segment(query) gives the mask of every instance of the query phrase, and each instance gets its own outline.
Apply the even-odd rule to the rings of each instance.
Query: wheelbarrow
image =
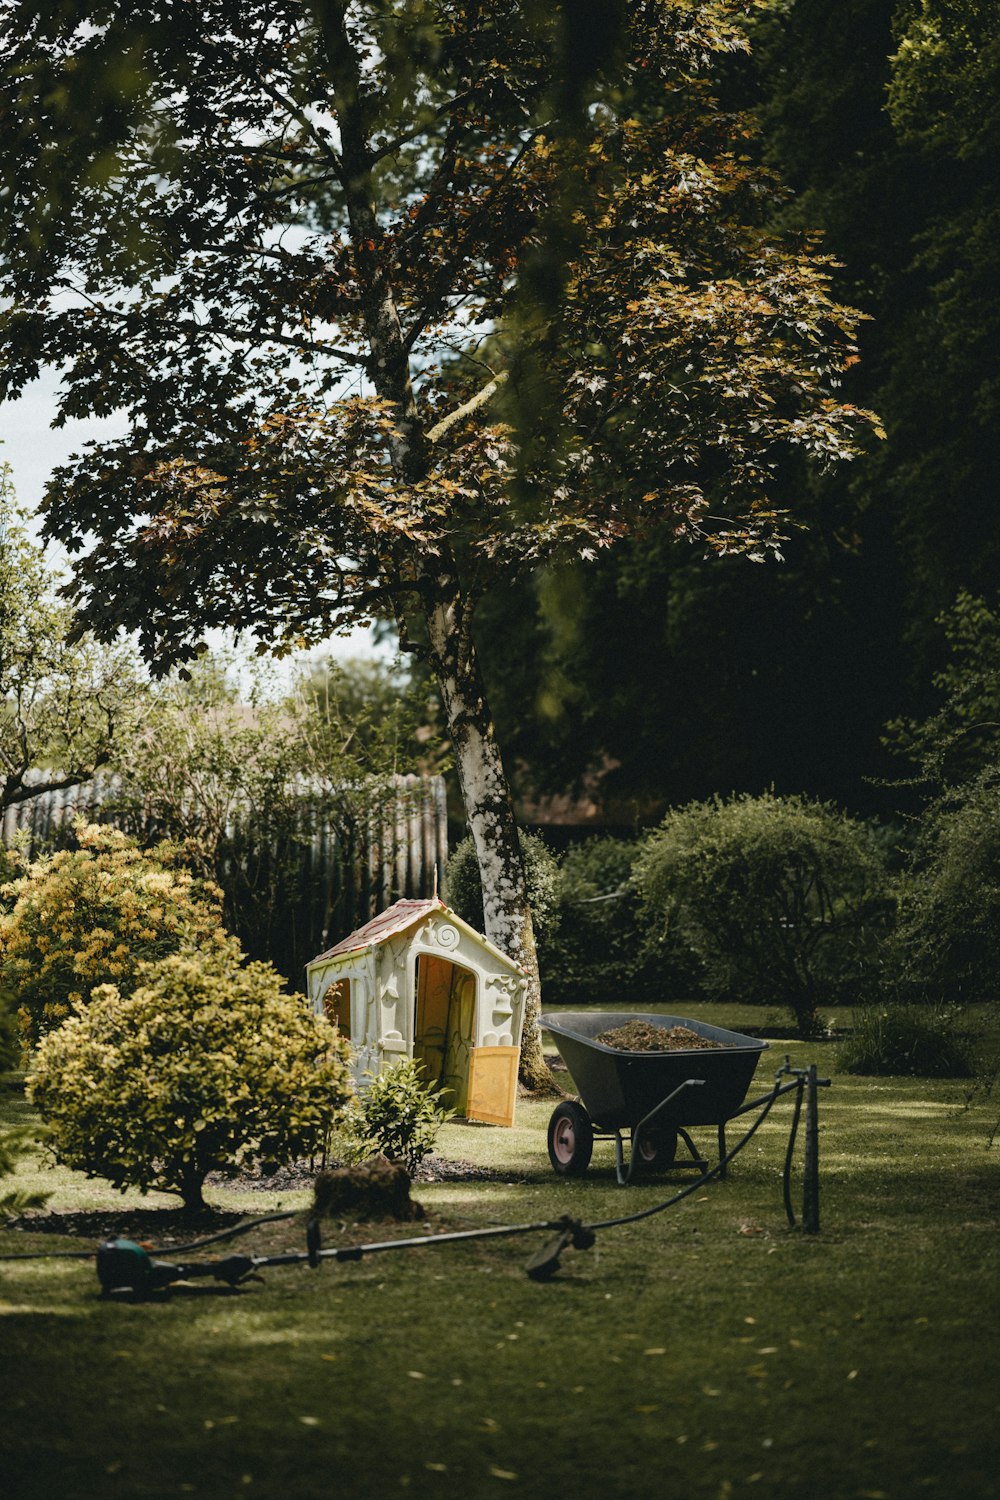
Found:
[[[696,1149],[686,1127],[706,1125],[717,1126],[720,1163],[726,1156],[725,1125],[740,1110],[767,1042],[686,1017],[615,1011],[611,1012],[563,1012],[541,1016],[541,1026],[551,1034],[579,1092],[579,1100],[567,1100],[555,1107],[548,1126],[548,1154],[556,1174],[568,1177],[583,1176],[590,1163],[595,1139],[614,1139],[618,1182],[626,1185],[636,1172],[661,1172],[675,1164],[679,1140],[685,1144],[691,1160],[677,1163],[704,1171],[709,1165]],[[598,1034],[623,1026],[632,1020],[667,1029],[680,1025],[722,1046],[639,1053],[614,1049],[597,1040]],[[630,1134],[630,1157],[626,1166],[622,1132]]]

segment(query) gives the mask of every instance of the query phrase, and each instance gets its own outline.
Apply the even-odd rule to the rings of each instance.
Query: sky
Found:
[[[19,503],[33,513],[37,510],[46,483],[53,469],[77,451],[87,439],[115,437],[125,431],[124,417],[99,420],[70,420],[63,429],[53,430],[51,424],[56,411],[57,377],[54,371],[45,370],[20,399],[0,405],[0,459],[11,465],[15,490]]]
[[[37,512],[45,486],[53,470],[81,448],[88,439],[106,439],[121,435],[127,430],[124,415],[100,419],[71,419],[63,428],[53,429],[51,424],[56,412],[58,377],[54,371],[46,369],[18,400],[0,405],[0,462],[6,461],[11,467],[15,493],[19,504],[33,514]],[[342,659],[359,656],[389,658],[393,654],[387,647],[374,645],[369,629],[365,628],[346,636],[333,637],[329,643],[308,653],[304,657],[333,656]],[[48,542],[47,552],[54,567],[65,569],[69,560],[61,549]],[[303,663],[304,656],[288,658],[287,669]]]

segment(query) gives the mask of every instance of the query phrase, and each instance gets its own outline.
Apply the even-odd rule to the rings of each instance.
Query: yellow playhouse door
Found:
[[[474,1048],[471,1052],[468,1087],[467,1118],[508,1127],[513,1125],[517,1093],[519,1049],[515,1047],[491,1046]]]
[[[432,956],[421,955],[417,964],[417,984],[413,1055],[424,1066],[426,1083],[436,1088],[443,1080],[454,967],[451,962]]]
[[[432,955],[420,955],[417,965],[417,994],[413,1056],[424,1065],[426,1082],[435,1087],[443,1087],[448,1091],[444,1102],[460,1115],[465,1115],[469,1074],[469,1061],[475,1038],[476,1012],[476,979],[474,974],[452,961]]]

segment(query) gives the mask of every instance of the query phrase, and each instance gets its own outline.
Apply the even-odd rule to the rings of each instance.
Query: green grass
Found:
[[[233,1295],[202,1284],[161,1304],[101,1302],[91,1264],[55,1261],[0,1264],[1,1475],[10,1500],[202,1497],[413,1497],[460,1500],[505,1496],[711,1500],[769,1495],[807,1500],[908,1500],[917,1495],[992,1498],[1000,1465],[1000,1382],[997,1378],[998,1152],[985,1149],[991,1111],[963,1108],[964,1088],[955,1082],[835,1077],[821,1098],[822,1233],[810,1237],[786,1228],[779,1179],[791,1106],[779,1106],[722,1182],[710,1183],[677,1208],[633,1226],[602,1233],[593,1251],[565,1253],[559,1278],[544,1286],[528,1281],[523,1265],[542,1237],[400,1252],[345,1264],[270,1270],[265,1283]],[[618,1189],[609,1148],[598,1146],[592,1171],[580,1183],[556,1180],[545,1157],[548,1104],[522,1101],[513,1131],[454,1124],[443,1132],[442,1150],[510,1174],[498,1183],[431,1183],[417,1189],[435,1228],[575,1216],[598,1221],[666,1197],[664,1184]],[[121,1204],[119,1195],[64,1172],[29,1169],[23,1179],[51,1188],[54,1209]],[[834,1046],[780,1042],[764,1054],[758,1079],[766,1085],[785,1052],[830,1072]],[[256,1212],[306,1205],[307,1194],[251,1195],[230,1188],[212,1198]],[[300,1222],[247,1236],[241,1244],[300,1245]],[[51,1236],[4,1233],[0,1248],[55,1248]],[[742,1024],[735,1010],[715,1006],[712,1018]]]

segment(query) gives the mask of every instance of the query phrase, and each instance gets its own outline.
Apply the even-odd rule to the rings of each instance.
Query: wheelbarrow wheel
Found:
[[[662,1125],[645,1128],[633,1142],[633,1154],[638,1168],[645,1172],[659,1172],[667,1170],[673,1163],[676,1155],[678,1135],[675,1127]]]
[[[592,1156],[594,1135],[590,1118],[583,1106],[574,1101],[565,1101],[557,1106],[553,1112],[548,1127],[548,1151],[551,1164],[557,1174],[570,1177],[582,1176],[586,1172]]]

